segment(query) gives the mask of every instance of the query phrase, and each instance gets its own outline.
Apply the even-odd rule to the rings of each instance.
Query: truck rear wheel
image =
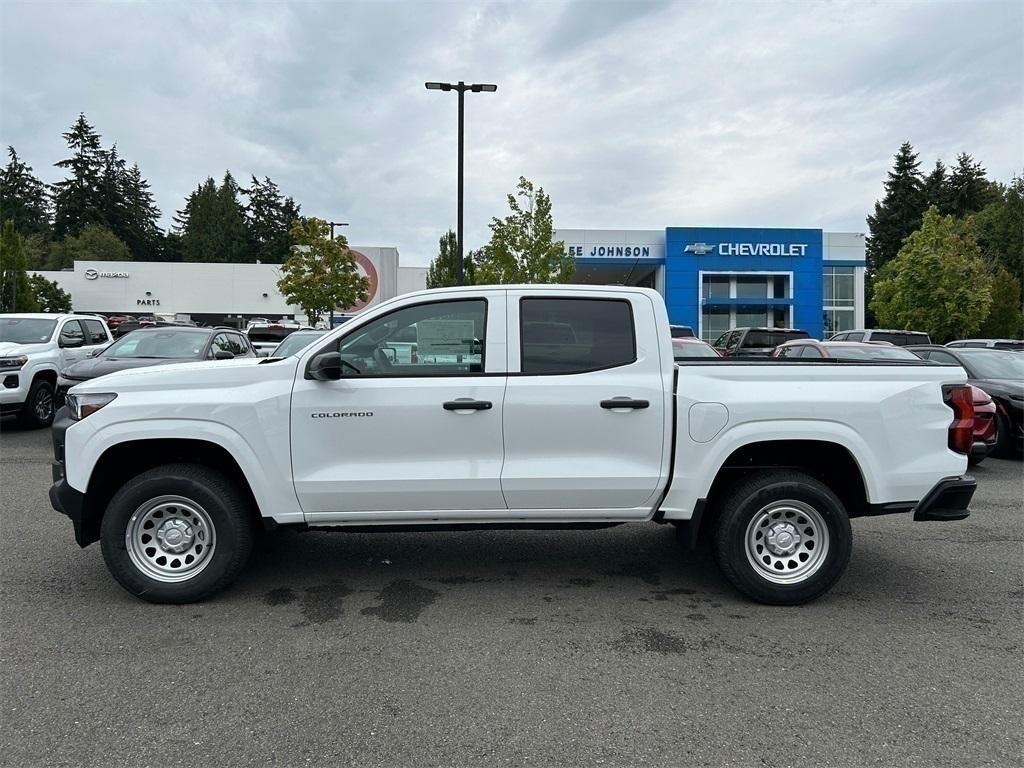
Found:
[[[845,572],[852,549],[852,533],[849,518],[841,502],[829,488],[811,476],[796,471],[764,471],[748,476],[724,498],[719,509],[715,533],[715,555],[722,573],[742,593],[759,602],[780,605],[794,605],[812,600],[827,591]]]
[[[254,522],[245,498],[235,484],[222,474],[205,466],[193,464],[176,464],[156,467],[129,480],[112,498],[103,517],[101,527],[101,546],[108,569],[122,587],[137,597],[155,603],[187,603],[197,601],[221,591],[233,582],[245,565],[253,546]]]

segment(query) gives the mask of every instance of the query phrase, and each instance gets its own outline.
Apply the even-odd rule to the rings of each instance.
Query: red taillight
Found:
[[[948,429],[948,445],[951,450],[965,455],[970,453],[973,443],[974,411],[973,396],[969,385],[948,385],[943,388],[944,400],[952,409],[954,413],[954,419]]]

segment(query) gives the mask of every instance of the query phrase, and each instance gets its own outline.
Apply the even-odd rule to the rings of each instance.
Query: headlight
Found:
[[[22,355],[20,356],[0,357],[0,370],[12,370],[19,369],[25,365],[28,360],[27,356]]]
[[[76,421],[84,418],[99,410],[114,400],[118,395],[111,393],[103,393],[101,394],[69,394],[67,397],[67,403],[71,419]]]

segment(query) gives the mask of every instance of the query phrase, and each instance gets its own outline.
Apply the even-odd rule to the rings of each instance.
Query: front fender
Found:
[[[67,483],[73,488],[83,493],[87,491],[95,467],[104,453],[115,445],[138,440],[167,439],[188,439],[208,442],[223,448],[235,459],[247,480],[262,514],[280,523],[304,522],[304,518],[296,497],[290,473],[290,451],[285,434],[285,445],[271,445],[264,434],[257,435],[260,445],[254,446],[251,439],[223,423],[196,419],[159,419],[121,420],[105,424],[94,416],[77,422],[66,431],[65,440]]]

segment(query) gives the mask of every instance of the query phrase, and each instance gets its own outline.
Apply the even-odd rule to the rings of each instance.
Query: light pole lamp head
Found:
[[[448,91],[452,90],[452,86],[450,83],[434,82],[426,82],[425,85],[426,89],[431,90],[437,90]]]
[[[496,84],[472,84],[469,89],[473,92],[494,92],[498,89]]]

